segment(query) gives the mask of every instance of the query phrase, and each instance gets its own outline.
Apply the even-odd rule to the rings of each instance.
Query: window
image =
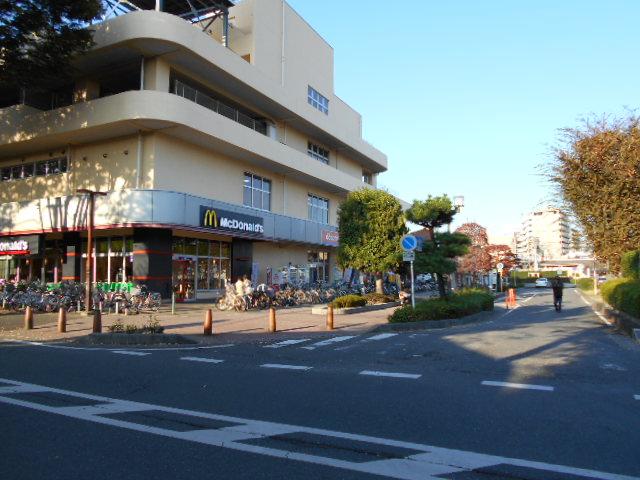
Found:
[[[362,181],[367,184],[372,185],[373,181],[373,175],[369,172],[365,170],[363,170],[362,175]]]
[[[250,173],[245,173],[243,191],[243,205],[262,210],[270,211],[271,181]]]
[[[33,162],[1,168],[0,171],[0,181],[16,180],[29,178],[33,176],[40,176],[60,174],[68,171],[68,159],[65,157],[59,157],[33,163]]]
[[[326,114],[328,114],[329,108],[329,100],[309,85],[308,90],[308,103],[317,109]]]
[[[328,224],[329,200],[310,194],[308,196],[308,217],[310,220],[326,224]]]
[[[310,142],[308,142],[308,155],[315,159],[329,165],[329,159],[330,151]]]

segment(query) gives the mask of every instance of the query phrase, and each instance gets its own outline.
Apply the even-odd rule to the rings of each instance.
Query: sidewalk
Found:
[[[170,305],[163,305],[159,312],[125,316],[124,314],[106,314],[102,316],[103,332],[109,332],[107,327],[119,320],[125,325],[130,324],[140,326],[156,318],[164,328],[164,333],[184,335],[199,343],[224,343],[230,341],[260,341],[268,338],[272,339],[274,335],[266,332],[269,312],[265,310],[242,312],[220,311],[213,307],[213,336],[207,337],[202,336],[204,317],[209,304],[177,304],[176,314],[172,316]],[[67,333],[57,333],[57,313],[34,313],[34,330],[24,330],[24,312],[6,312],[0,310],[0,340],[4,339],[38,341],[70,341],[91,333],[93,318],[76,312],[67,313]],[[326,333],[326,317],[322,315],[311,315],[311,306],[281,309],[277,310],[277,333],[293,335],[304,335]],[[375,329],[379,325],[387,323],[387,317],[393,312],[394,308],[333,317],[335,333],[360,333]]]

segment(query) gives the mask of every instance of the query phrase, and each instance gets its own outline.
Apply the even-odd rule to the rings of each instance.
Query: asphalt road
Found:
[[[148,478],[177,479],[205,478],[256,479],[263,478],[348,479],[381,478],[479,480],[523,479],[640,478],[640,345],[606,327],[574,289],[565,291],[564,311],[555,313],[548,290],[526,292],[515,311],[497,310],[491,322],[422,333],[345,335],[339,332],[305,337],[281,333],[268,342],[246,342],[193,350],[79,349],[11,343],[0,344],[0,479]]]

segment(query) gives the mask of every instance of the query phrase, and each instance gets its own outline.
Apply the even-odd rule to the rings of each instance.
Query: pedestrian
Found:
[[[553,294],[554,307],[557,312],[561,311],[563,292],[563,282],[561,278],[557,275],[552,279],[551,283]]]

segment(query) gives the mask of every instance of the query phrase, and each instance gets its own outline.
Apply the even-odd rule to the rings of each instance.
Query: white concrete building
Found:
[[[516,254],[523,263],[535,266],[540,262],[555,259],[561,259],[569,253],[570,245],[570,236],[571,230],[565,214],[560,209],[549,207],[544,209],[531,212],[523,219],[520,231],[516,233]]]

